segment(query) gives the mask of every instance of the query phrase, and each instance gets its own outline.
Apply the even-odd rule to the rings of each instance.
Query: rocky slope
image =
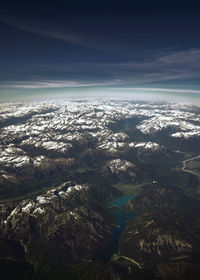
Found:
[[[78,185],[71,182],[67,182],[54,189],[50,190],[44,194],[35,198],[22,201],[13,209],[1,223],[1,233],[2,243],[9,248],[9,244],[16,244],[20,249],[22,253],[21,258],[32,264],[36,267],[44,263],[61,264],[71,263],[75,260],[90,259],[102,248],[102,244],[106,245],[112,233],[112,219],[99,203],[99,198],[103,202],[111,200],[119,194],[117,191],[109,187],[85,185]],[[17,260],[11,246],[5,255],[1,254],[0,260]],[[5,212],[8,206],[6,204],[3,210]]]
[[[194,211],[198,209],[199,209],[200,205],[198,204],[200,204],[199,200],[185,194],[183,190],[179,187],[175,186],[171,187],[163,187],[159,185],[155,182],[154,186],[150,187],[146,189],[141,193],[137,195],[137,197],[132,200],[129,201],[124,207],[126,210],[135,212],[137,213],[147,211],[156,211],[162,209],[175,209],[184,208],[189,210],[187,211]]]
[[[141,193],[134,199],[128,202],[125,206],[126,210],[139,213],[138,217],[129,223],[121,237],[118,255],[128,258],[135,262],[143,269],[150,269],[158,277],[162,279],[199,279],[200,243],[199,230],[200,232],[200,204],[199,199],[187,195],[178,187],[163,187],[155,185]]]
[[[124,232],[120,241],[119,255],[125,256],[140,264],[141,268],[150,268],[156,275],[162,279],[199,279],[200,241],[199,233],[200,227],[200,218],[199,214],[194,215],[183,210],[172,210],[174,211],[162,210],[164,211],[152,212],[143,214],[130,223]]]
[[[119,159],[115,159],[113,160],[107,161],[105,165],[103,167],[102,174],[106,179],[109,183],[114,184],[121,182],[130,183],[137,183],[141,181],[141,170],[134,164],[126,160]]]

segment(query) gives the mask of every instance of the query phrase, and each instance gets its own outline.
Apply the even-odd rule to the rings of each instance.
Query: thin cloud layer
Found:
[[[6,87],[15,88],[49,88],[91,86],[115,85],[138,84],[143,84],[153,82],[171,81],[189,79],[196,79],[200,78],[200,49],[190,49],[188,50],[171,52],[159,57],[151,56],[144,61],[140,62],[108,63],[98,63],[100,62],[92,63],[71,63],[60,65],[41,65],[35,66],[32,72],[31,71],[26,73],[23,71],[20,77],[20,70],[17,74],[17,80],[9,80],[1,83],[1,87],[6,88]],[[80,74],[76,77],[77,72]]]

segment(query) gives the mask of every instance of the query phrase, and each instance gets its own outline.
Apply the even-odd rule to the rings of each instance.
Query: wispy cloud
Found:
[[[118,87],[114,89],[120,90],[124,89],[122,90],[134,91],[151,92],[161,92],[178,93],[189,93],[200,94],[200,90],[194,90],[186,89],[188,90],[182,89],[177,89],[161,88],[150,88],[146,87],[142,88],[133,87],[129,88],[123,88],[125,87],[121,88]]]
[[[87,76],[88,82],[95,80],[102,79],[106,81],[109,80],[120,80],[122,84],[126,82],[131,83],[139,83],[167,81],[181,79],[200,78],[200,49],[190,49],[183,51],[176,51],[169,53],[156,57],[154,55],[149,57],[143,61],[139,62],[134,61],[126,62],[115,63],[97,62],[74,63],[65,65],[40,66],[40,69],[45,72],[52,73],[52,74],[56,72],[61,74],[64,73],[68,75],[73,75],[78,72],[80,77],[84,77]]]
[[[198,49],[193,49],[195,48],[187,50],[180,51],[176,51],[162,56],[158,58],[158,61],[163,64],[177,64],[181,65],[185,64],[193,66],[198,66],[200,69],[200,50]]]
[[[14,15],[0,14],[0,22],[12,27],[45,37],[65,42],[66,43],[83,47],[90,49],[99,50],[105,52],[112,52],[110,48],[105,44],[104,39],[101,35],[99,40],[97,35],[94,41],[93,29],[91,32],[87,26],[87,29],[81,26],[78,29],[75,22],[79,20],[79,14],[75,14],[73,20],[71,15],[66,15],[66,21],[64,24],[53,20],[52,17],[49,21],[49,18],[45,19],[40,17],[37,22],[37,17],[29,16],[24,17],[24,15]]]
[[[83,37],[79,34],[78,33],[71,30],[70,26],[65,25],[64,29],[59,26],[53,25],[49,22],[41,21],[41,18],[39,22],[38,22],[30,17],[18,16],[18,17],[7,15],[2,15],[1,13],[0,18],[0,22],[1,22],[10,26],[27,31],[33,33],[43,36],[75,44],[79,44],[83,41]]]
[[[2,87],[5,88],[27,89],[43,89],[58,88],[85,87],[105,86],[109,86],[114,84],[116,85],[121,83],[121,81],[120,80],[104,81],[96,83],[88,83],[72,81],[54,81],[48,80],[46,81],[28,81],[30,82],[24,81],[18,82],[6,83],[2,84]]]
[[[42,65],[34,66],[32,70],[27,72],[23,69],[20,77],[20,69],[16,69],[16,79],[14,79],[14,71],[12,68],[11,79],[0,83],[0,88],[22,88],[27,89],[76,87],[116,85],[130,85],[141,86],[147,83],[161,83],[179,81],[179,84],[187,80],[196,80],[200,87],[200,82],[198,82],[200,78],[200,49],[190,49],[182,51],[167,50],[165,54],[163,52],[160,56],[152,55],[140,62],[136,61],[114,63],[98,62],[79,62],[75,63],[71,62],[63,65]]]

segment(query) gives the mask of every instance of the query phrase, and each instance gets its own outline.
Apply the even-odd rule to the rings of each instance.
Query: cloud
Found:
[[[127,88],[118,88],[120,87],[114,89],[119,89],[135,91],[150,92],[164,92],[168,93],[166,92],[177,93],[189,93],[200,94],[200,90],[181,89],[177,89],[161,88],[146,88],[148,87],[140,88],[135,87]]]
[[[45,37],[53,39],[62,41],[66,43],[102,52],[109,53],[116,53],[115,44],[118,48],[121,42],[119,42],[118,37],[112,33],[110,34],[106,34],[107,27],[103,33],[101,29],[99,29],[100,24],[96,22],[96,18],[102,19],[98,14],[91,18],[87,18],[87,14],[80,19],[80,13],[72,14],[65,14],[65,16],[61,15],[60,18],[52,16],[43,17],[41,16],[26,15],[18,13],[19,14],[4,14],[0,13],[0,22],[17,29],[22,30]],[[91,23],[86,23],[89,19]],[[113,45],[113,40],[115,42]]]
[[[54,81],[48,80],[46,81],[31,81],[27,82],[27,81],[18,82],[6,83],[2,84],[2,87],[5,88],[27,89],[43,89],[58,88],[62,88],[81,87],[86,87],[105,86],[109,86],[114,84],[116,85],[120,83],[122,81],[118,80],[108,81],[106,82],[104,81],[96,83],[87,83],[72,81]]]
[[[52,24],[51,22],[47,22],[43,20],[38,22],[34,19],[30,18],[24,18],[24,16],[17,17],[6,15],[0,15],[0,22],[1,22],[10,26],[43,36],[75,44],[80,44],[83,40],[83,38],[81,38],[81,35],[76,33],[71,30],[69,26],[66,25],[64,29]]]
[[[101,62],[98,60],[95,62],[69,62],[65,64],[55,65],[57,64],[47,65],[35,65],[26,69],[21,70],[18,68],[10,70],[10,77],[8,80],[9,72],[2,71],[0,79],[1,81],[0,88],[22,88],[27,89],[73,87],[117,85],[130,85],[141,86],[147,83],[160,83],[162,84],[176,81],[180,84],[188,82],[188,88],[191,84],[191,80],[195,81],[198,86],[200,86],[200,49],[191,49],[177,51],[170,49],[159,51],[158,54],[154,52],[149,53],[145,59],[139,61],[134,60],[121,62]],[[4,78],[4,74],[7,79],[7,83]]]
[[[189,65],[192,64],[192,66],[197,65],[200,69],[200,50],[198,49],[193,49],[195,48],[187,50],[180,51],[176,51],[160,57],[157,60],[163,64],[177,64],[181,65],[185,64]]]

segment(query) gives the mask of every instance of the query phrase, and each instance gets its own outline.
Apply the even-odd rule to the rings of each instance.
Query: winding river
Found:
[[[181,170],[188,173],[195,175],[200,176],[200,172],[199,174],[198,172],[187,168],[187,163],[188,163],[195,160],[200,158],[200,155],[196,156],[195,156],[191,158],[187,159],[182,162],[182,166]]]

